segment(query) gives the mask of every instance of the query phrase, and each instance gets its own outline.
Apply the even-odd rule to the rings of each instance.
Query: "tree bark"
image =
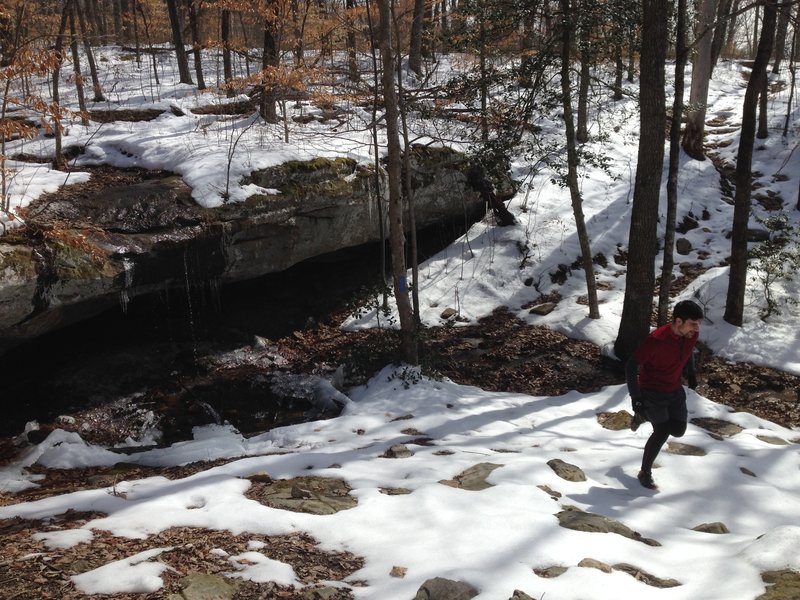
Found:
[[[660,0],[644,0],[643,8],[642,47],[641,55],[640,106],[640,139],[630,226],[626,287],[618,335],[614,345],[615,355],[624,362],[649,331],[655,279],[654,259],[657,252],[657,242],[656,231],[664,155],[665,93],[665,75],[664,70],[668,33],[667,3]]]
[[[60,102],[60,72],[64,57],[63,52],[65,38],[68,19],[71,9],[71,4],[73,0],[65,0],[62,10],[61,19],[58,32],[54,46],[54,51],[57,57],[57,62],[52,74],[52,92],[53,106],[54,136],[54,146],[53,169],[62,170],[66,168],[66,163],[62,151],[62,129]]]
[[[758,49],[746,90],[743,106],[742,126],[736,164],[735,179],[734,211],[731,242],[730,272],[726,300],[726,305],[723,317],[726,322],[740,327],[743,323],[745,297],[747,278],[747,260],[748,256],[747,235],[750,214],[752,178],[751,169],[756,127],[756,113],[758,98],[765,79],[774,41],[776,14],[776,0],[762,0],[764,7],[764,17]]]
[[[77,0],[70,1],[69,18],[70,40],[70,48],[73,64],[73,72],[75,80],[75,84],[82,124],[85,126],[89,124],[86,102],[83,76],[81,70],[76,23],[75,15]]]
[[[398,127],[398,103],[395,85],[394,56],[391,40],[392,8],[389,0],[378,0],[379,16],[379,43],[382,62],[382,81],[383,85],[387,142],[387,170],[389,194],[389,232],[392,263],[393,287],[400,320],[401,338],[401,359],[412,365],[418,364],[418,355],[416,339],[416,329],[409,294],[405,256],[401,178],[402,160]]]
[[[716,20],[711,46],[711,75],[713,75],[713,70],[719,60],[725,39],[727,26],[730,15],[732,0],[720,0],[717,7]]]
[[[712,56],[713,26],[715,14],[714,0],[701,0],[695,31],[696,43],[696,53],[693,63],[689,105],[686,116],[686,124],[682,144],[685,151],[689,156],[697,160],[704,160],[705,156],[703,144],[709,84],[712,70]]]
[[[574,217],[581,250],[581,259],[586,279],[589,310],[589,317],[596,320],[600,317],[595,276],[592,259],[591,248],[582,208],[582,200],[578,183],[577,172],[578,159],[575,138],[575,130],[572,111],[572,98],[569,73],[571,59],[570,55],[571,47],[572,13],[569,0],[561,0],[563,29],[562,34],[561,69],[561,85],[568,160],[567,182],[570,193]]]
[[[178,11],[177,0],[166,0],[173,41],[175,48],[176,56],[179,72],[180,83],[192,85],[193,83],[189,69],[182,33],[179,14]]]
[[[410,37],[409,52],[409,69],[419,77],[423,76],[422,67],[422,41],[424,26],[424,20],[425,0],[414,0]]]
[[[192,42],[195,71],[198,89],[202,90],[207,88],[206,87],[202,65],[202,42],[199,24],[199,19],[198,8],[194,0],[187,0],[187,5]]]
[[[274,23],[271,19],[265,19],[264,25],[263,38],[262,68],[263,86],[262,99],[260,109],[260,115],[267,123],[277,123],[279,119],[277,115],[274,74],[274,70],[278,64],[278,51],[276,39],[273,31]]]
[[[777,19],[777,28],[775,36],[774,61],[772,72],[775,74],[780,74],[780,66],[785,55],[786,41],[788,30],[788,26],[791,19],[791,5],[787,3],[780,7]]]
[[[664,243],[658,306],[658,324],[663,325],[669,321],[670,291],[674,264],[675,231],[677,218],[677,198],[678,173],[680,165],[680,135],[685,85],[685,66],[687,61],[686,40],[686,0],[678,0],[676,24],[676,57],[674,91],[674,97],[670,127],[670,136],[669,163],[667,185],[667,213],[666,217]]]
[[[233,78],[232,60],[230,46],[231,24],[231,12],[226,9],[222,9],[220,19],[223,65],[223,75],[224,83],[227,87],[227,96],[231,98],[234,94],[233,89],[229,85]]]
[[[101,102],[105,100],[104,94],[100,82],[97,67],[89,37],[89,33],[83,7],[80,1],[75,3],[75,7],[78,17],[78,22],[81,32],[84,47],[84,51],[86,55],[92,81],[94,97],[93,102]]]

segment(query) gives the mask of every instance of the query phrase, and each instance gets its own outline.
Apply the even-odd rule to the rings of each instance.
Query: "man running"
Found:
[[[693,351],[698,338],[703,314],[702,308],[690,299],[676,303],[673,309],[672,322],[659,327],[650,333],[625,364],[626,380],[634,411],[631,428],[635,432],[644,421],[650,421],[653,426],[653,432],[645,445],[640,472],[637,477],[642,486],[651,489],[657,489],[651,473],[653,463],[669,436],[680,437],[686,432],[688,413],[686,403],[686,394],[682,384],[682,376],[685,370],[689,389],[695,389],[697,384]]]

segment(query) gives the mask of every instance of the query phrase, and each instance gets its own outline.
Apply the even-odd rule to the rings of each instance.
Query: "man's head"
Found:
[[[672,330],[678,337],[693,337],[699,333],[700,328],[700,324],[704,316],[701,307],[691,300],[685,300],[677,303],[673,308],[672,321]]]

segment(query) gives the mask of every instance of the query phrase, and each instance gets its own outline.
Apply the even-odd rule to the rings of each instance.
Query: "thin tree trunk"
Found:
[[[734,211],[731,241],[730,272],[723,320],[738,327],[743,324],[745,296],[747,280],[747,259],[748,252],[747,231],[750,217],[752,164],[756,125],[756,113],[759,94],[767,75],[767,70],[773,46],[775,29],[776,13],[775,0],[764,0],[764,22],[756,56],[746,90],[743,106],[742,126],[736,163],[735,180]]]
[[[409,294],[405,256],[402,197],[401,188],[402,184],[401,171],[402,160],[398,128],[398,104],[395,83],[394,56],[391,39],[392,9],[389,0],[378,0],[380,46],[381,50],[387,144],[387,168],[389,191],[389,230],[392,261],[393,285],[400,320],[401,338],[401,356],[404,361],[413,365],[418,364],[418,354],[415,331],[415,324]]]
[[[781,5],[779,10],[775,40],[773,74],[779,74],[781,63],[785,56],[786,41],[788,30],[788,26],[791,19],[791,13],[792,7],[788,4]]]
[[[230,45],[231,27],[231,12],[224,8],[221,12],[221,33],[222,47],[223,69],[223,75],[224,83],[227,88],[227,96],[232,98],[234,91],[229,85],[233,78],[233,72]]]
[[[713,25],[715,13],[714,0],[701,0],[695,28],[696,45],[697,49],[693,63],[689,104],[689,108],[686,115],[686,124],[682,141],[683,148],[688,155],[697,160],[705,160],[704,143],[704,136],[709,84],[712,70],[712,57]]]
[[[180,19],[178,11],[177,0],[166,0],[171,28],[173,41],[175,48],[176,56],[179,72],[179,77],[180,83],[192,85],[193,83],[189,69],[181,28]]]
[[[159,84],[158,65],[156,56],[151,39],[148,21],[140,3],[138,3],[139,10],[143,25],[151,59],[151,65],[152,63],[154,81],[157,85]]]
[[[581,38],[579,43],[580,45],[580,58],[581,64],[579,84],[578,106],[576,138],[578,142],[585,143],[589,140],[588,129],[588,98],[590,83],[592,54],[591,47],[591,43],[589,39],[590,31],[588,24],[584,22],[579,29]]]
[[[90,71],[92,82],[94,96],[93,97],[93,102],[101,102],[105,100],[104,94],[100,82],[97,68],[92,47],[89,38],[89,32],[86,25],[86,20],[81,2],[77,1],[75,5],[75,9],[78,15],[78,23],[80,28],[85,52]]]
[[[665,91],[665,79],[664,68],[666,56],[668,12],[667,3],[660,0],[644,0],[642,36],[641,67],[640,92],[640,138],[630,228],[625,292],[619,330],[613,349],[618,359],[625,361],[649,331],[655,279],[654,259],[658,250],[656,231],[664,155]]]
[[[73,71],[75,79],[76,92],[78,98],[79,110],[81,114],[81,122],[86,127],[89,123],[86,102],[83,77],[81,70],[76,23],[75,16],[77,0],[70,1],[69,23],[70,33],[70,47],[73,63]]]
[[[674,95],[670,125],[670,139],[669,162],[667,185],[667,209],[661,277],[659,289],[658,314],[658,324],[663,325],[669,321],[670,293],[674,263],[675,230],[677,221],[678,183],[678,175],[680,164],[680,134],[683,109],[683,99],[685,88],[685,66],[687,61],[686,38],[686,9],[687,0],[678,0],[676,30],[676,55]]]
[[[570,192],[574,217],[581,250],[581,259],[586,279],[589,309],[589,317],[593,319],[600,318],[596,284],[590,244],[582,208],[582,200],[578,183],[577,172],[578,159],[575,138],[575,129],[573,119],[570,77],[572,13],[569,0],[561,0],[563,19],[561,66],[561,81],[568,160],[568,170],[567,181]]]
[[[711,75],[713,75],[713,70],[717,63],[721,54],[725,38],[726,31],[732,3],[732,0],[720,0],[717,7],[716,18],[711,46]]]
[[[63,155],[62,148],[62,128],[60,102],[60,70],[64,58],[63,54],[64,40],[66,33],[68,19],[71,9],[72,0],[66,0],[63,6],[60,24],[54,47],[54,51],[57,57],[57,62],[52,74],[52,89],[53,109],[54,131],[54,146],[53,169],[62,170],[66,168],[66,162]]]
[[[768,91],[769,87],[767,78],[765,77],[762,82],[759,97],[758,124],[756,136],[759,139],[765,139],[769,136],[768,127]]]
[[[374,28],[370,6],[370,2],[366,2],[365,5],[369,31],[370,49],[372,64],[373,86],[374,92],[372,100],[371,121],[371,130],[374,153],[374,163],[375,175],[374,179],[376,202],[378,217],[380,245],[379,261],[380,279],[382,297],[381,308],[388,313],[388,287],[386,245],[387,238],[383,204],[384,200],[381,191],[381,182],[380,151],[378,136],[378,107],[381,100],[380,95],[380,86],[379,63],[375,44],[376,38],[372,33]]]
[[[187,0],[187,5],[192,42],[194,63],[198,89],[202,90],[206,88],[202,65],[202,43],[199,22],[198,8],[194,0]]]
[[[276,41],[272,28],[275,25],[267,18],[264,23],[263,40],[262,63],[263,90],[260,111],[261,117],[268,123],[277,123],[279,119],[277,115],[276,104],[275,84],[273,71],[278,63],[278,53]]]
[[[409,69],[419,77],[423,76],[422,67],[422,40],[424,28],[424,20],[425,0],[414,0],[410,38],[408,62],[409,62]]]
[[[347,16],[346,20],[347,24],[347,36],[346,34],[348,57],[348,74],[351,81],[356,82],[360,80],[357,58],[355,23],[353,16],[354,10],[356,6],[355,0],[346,0],[345,4]]]

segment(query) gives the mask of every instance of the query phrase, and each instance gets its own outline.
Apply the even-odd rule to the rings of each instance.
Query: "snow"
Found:
[[[191,440],[126,456],[126,462],[165,467],[221,458],[232,460],[180,480],[152,477],[0,507],[0,518],[47,519],[71,510],[104,513],[78,528],[35,534],[48,550],[93,543],[93,531],[142,540],[173,527],[196,527],[256,536],[307,532],[326,550],[352,552],[366,562],[350,579],[367,582],[352,592],[359,599],[412,598],[424,580],[440,576],[464,581],[480,590],[479,599],[505,599],[517,588],[536,598],[717,600],[757,598],[766,589],[759,572],[770,569],[799,569],[800,432],[712,402],[694,391],[687,391],[690,416],[724,419],[742,426],[742,433],[718,440],[691,423],[681,441],[704,449],[706,456],[686,456],[662,451],[657,460],[658,492],[642,488],[635,479],[649,425],[635,432],[607,430],[598,424],[597,413],[631,410],[624,385],[551,398],[491,392],[388,367],[363,386],[346,392],[341,417],[274,429],[248,440],[228,424],[196,428]],[[508,205],[519,223],[498,229],[489,216],[420,267],[421,318],[428,325],[441,324],[443,308],[452,307],[469,323],[504,305],[526,322],[545,326],[608,349],[617,335],[625,282],[624,267],[613,260],[627,238],[637,145],[635,106],[626,99],[602,112],[597,132],[609,137],[591,147],[612,157],[611,175],[594,170],[582,176],[583,207],[594,253],[603,253],[608,264],[597,266],[601,319],[589,319],[582,271],[574,269],[563,285],[551,282],[550,273],[574,262],[579,252],[568,193],[551,182],[552,174],[518,159],[512,169],[526,183]],[[112,97],[121,106],[179,106],[185,117],[166,113],[152,122],[72,126],[64,143],[88,145],[74,166],[102,163],[165,169],[181,174],[203,207],[222,203],[227,164],[231,164],[230,200],[241,200],[254,190],[235,183],[251,170],[295,158],[346,155],[370,163],[369,132],[348,123],[334,136],[323,123],[293,127],[289,144],[279,129],[242,118],[195,115],[191,110],[216,98],[177,84],[165,73],[159,88],[147,80],[146,67],[130,80],[123,77],[133,65],[120,65],[120,81]],[[733,207],[721,198],[718,174],[709,160],[698,162],[682,156],[679,184],[679,219],[691,211],[701,226],[684,234],[694,248],[684,260],[710,268],[679,296],[698,300],[707,312],[700,339],[727,360],[752,362],[800,374],[798,306],[788,302],[765,321],[758,317],[764,301],[756,283],[749,290],[744,326],[738,329],[722,321],[728,268],[720,266],[728,253]],[[358,506],[321,517],[267,507],[244,496],[257,472],[279,479],[311,475],[345,479]],[[120,454],[85,443],[78,435],[57,430],[0,471],[0,492],[13,493],[38,484],[27,468],[35,464],[56,468],[103,466],[119,462]],[[771,96],[771,137],[760,141],[752,168],[763,174],[758,180],[793,207],[798,193],[797,111],[787,138],[780,135],[789,89]],[[160,589],[165,566],[157,557],[170,549],[158,547],[73,577],[76,587],[86,594],[151,593]],[[734,164],[745,84],[739,65],[720,63],[710,87],[708,116],[727,115],[731,127],[707,131],[722,159]],[[245,554],[213,550],[231,562],[230,576],[299,586],[292,568],[267,557],[255,539]],[[14,162],[11,201],[14,211],[61,183],[78,184],[87,177]],[[662,545],[652,546],[614,534],[578,532],[560,527],[555,515],[569,505],[612,518]],[[610,565],[626,562],[655,576],[679,580],[679,587],[654,588],[619,570],[608,573],[578,564],[588,557]],[[496,464],[483,491],[470,491],[441,484],[479,463]],[[556,457],[580,467],[588,478],[582,482],[563,481],[546,463]],[[10,143],[11,150],[45,157],[52,149],[51,139]],[[562,299],[547,317],[529,313],[539,295],[557,291]],[[414,454],[407,458],[383,458],[386,449],[405,442]],[[698,524],[722,522],[731,532],[717,535],[693,530]],[[800,297],[797,278],[779,283],[784,299]],[[375,326],[377,315],[371,313],[343,324],[350,328]],[[554,566],[569,567],[560,577],[543,578],[533,570]],[[433,440],[430,446],[411,444],[410,428]],[[382,488],[406,488],[407,495],[385,495]],[[542,115],[540,126],[557,128],[557,121]],[[404,578],[390,576],[394,566],[407,568]],[[781,446],[764,440],[765,435],[790,443]],[[786,210],[796,227],[799,211]],[[562,495],[554,499],[541,485]],[[352,120],[368,120],[356,110]]]

